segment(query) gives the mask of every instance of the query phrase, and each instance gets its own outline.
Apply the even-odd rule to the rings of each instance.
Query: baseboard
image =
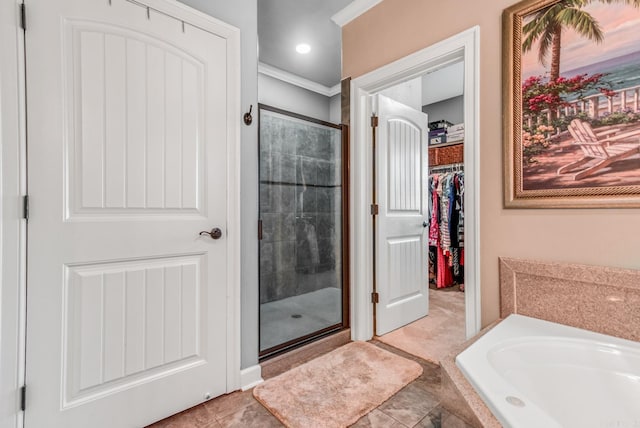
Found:
[[[261,366],[257,364],[255,365],[241,370],[240,375],[240,382],[242,391],[245,391],[254,387],[264,381],[261,375]]]

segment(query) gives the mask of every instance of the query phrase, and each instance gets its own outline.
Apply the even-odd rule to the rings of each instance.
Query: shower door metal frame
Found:
[[[350,283],[349,279],[350,265],[350,255],[349,202],[350,198],[349,185],[350,181],[349,170],[350,161],[349,134],[349,125],[335,124],[268,105],[258,103],[258,156],[260,160],[261,147],[260,134],[261,114],[262,110],[268,111],[312,123],[341,130],[341,154],[342,158],[341,173],[341,185],[342,191],[341,204],[342,222],[341,220],[342,248],[342,322],[326,327],[322,329],[259,352],[259,360],[262,361],[332,334],[348,329],[350,325]],[[258,210],[258,240],[262,240],[262,224],[260,208]],[[258,314],[259,326],[261,326],[260,301],[258,307]],[[260,263],[258,263],[258,285],[260,288]],[[258,207],[260,206],[260,194],[258,190]],[[260,161],[259,165],[258,177],[260,177]],[[258,251],[258,260],[260,260],[260,251]],[[260,341],[260,330],[258,336]]]

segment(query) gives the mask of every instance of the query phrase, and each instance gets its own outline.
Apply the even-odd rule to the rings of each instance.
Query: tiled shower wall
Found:
[[[263,238],[260,242],[260,302],[264,303],[306,293],[328,287],[341,287],[342,280],[341,209],[341,131],[262,110],[260,120],[260,217],[263,223]]]

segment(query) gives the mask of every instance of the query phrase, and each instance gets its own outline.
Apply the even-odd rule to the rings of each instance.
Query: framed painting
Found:
[[[503,98],[504,188],[505,208],[553,208],[640,207],[640,30],[640,0],[525,0],[503,11]]]

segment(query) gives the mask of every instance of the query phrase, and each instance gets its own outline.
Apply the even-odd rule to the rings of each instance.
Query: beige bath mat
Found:
[[[292,428],[332,428],[347,427],[382,403],[422,373],[422,367],[417,363],[396,355],[365,342],[353,342],[271,379],[255,388],[252,395],[285,425]]]

